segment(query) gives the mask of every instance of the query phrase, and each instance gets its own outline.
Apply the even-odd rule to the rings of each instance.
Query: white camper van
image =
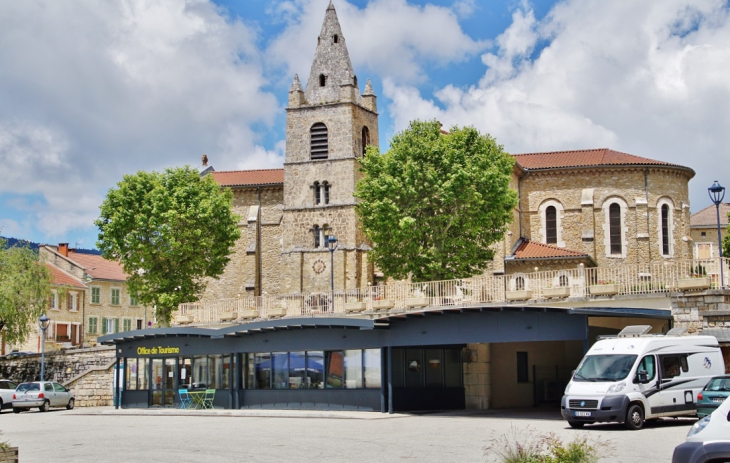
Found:
[[[641,429],[645,419],[696,415],[696,397],[711,377],[725,373],[724,361],[716,338],[711,336],[682,336],[680,330],[672,330],[666,335],[648,335],[651,326],[627,326],[615,337],[599,339],[589,350],[580,363],[567,387],[561,401],[561,414],[574,429],[597,422],[620,422],[630,429]]]

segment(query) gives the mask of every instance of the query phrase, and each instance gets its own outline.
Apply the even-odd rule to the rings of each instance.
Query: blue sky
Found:
[[[96,240],[95,218],[106,192],[126,174],[188,164],[196,167],[205,153],[218,171],[282,166],[286,96],[295,72],[305,82],[328,0],[121,0],[106,2],[1,2],[0,11],[0,159],[4,167],[0,183],[0,234],[46,243],[64,242],[92,248]],[[472,125],[492,135],[512,153],[605,147],[691,167],[698,173],[689,185],[692,212],[710,205],[705,189],[716,179],[730,187],[730,20],[727,0],[567,0],[563,1],[391,0],[336,0],[335,5],[359,81],[371,78],[379,101],[381,149],[387,149],[389,139],[412,119],[437,119],[446,125]]]

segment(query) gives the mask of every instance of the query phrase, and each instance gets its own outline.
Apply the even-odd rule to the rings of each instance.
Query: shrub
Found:
[[[600,442],[583,435],[577,435],[572,441],[565,443],[553,433],[543,434],[538,433],[528,426],[524,429],[519,429],[511,425],[509,431],[504,434],[498,435],[493,432],[488,446],[484,447],[484,456],[490,461],[501,463],[597,463],[601,457],[611,456],[613,451],[613,443],[609,441]]]

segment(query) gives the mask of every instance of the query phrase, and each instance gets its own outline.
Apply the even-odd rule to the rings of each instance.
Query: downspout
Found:
[[[649,237],[647,241],[648,245],[648,250],[649,262],[652,262],[652,250],[650,227],[649,201],[648,186],[648,167],[646,167],[644,173],[645,192],[645,196],[647,211],[646,217],[647,225],[647,233]]]
[[[524,169],[526,174],[518,179],[518,201],[519,211],[518,215],[519,227],[519,234],[518,238],[521,238],[523,236],[522,229],[522,208],[523,210],[522,203],[521,184],[523,179],[527,178],[530,174],[530,170]]]
[[[261,226],[261,188],[260,185],[257,189],[257,198],[258,202],[257,217],[257,240],[256,244],[257,248],[256,259],[256,279],[257,277],[256,286],[257,292],[256,296],[261,296],[263,293],[261,285],[262,285],[262,257]]]

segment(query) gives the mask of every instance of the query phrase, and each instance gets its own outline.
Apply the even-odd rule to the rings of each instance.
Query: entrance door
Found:
[[[164,359],[164,378],[163,385],[164,405],[167,406],[173,407],[175,402],[176,370],[176,359],[172,358]]]
[[[152,366],[151,385],[152,389],[151,394],[151,406],[163,406],[163,392],[164,382],[163,359],[152,359]]]
[[[177,366],[175,357],[165,359],[152,359],[152,383],[151,406],[167,406],[171,407],[175,405],[176,376]]]

